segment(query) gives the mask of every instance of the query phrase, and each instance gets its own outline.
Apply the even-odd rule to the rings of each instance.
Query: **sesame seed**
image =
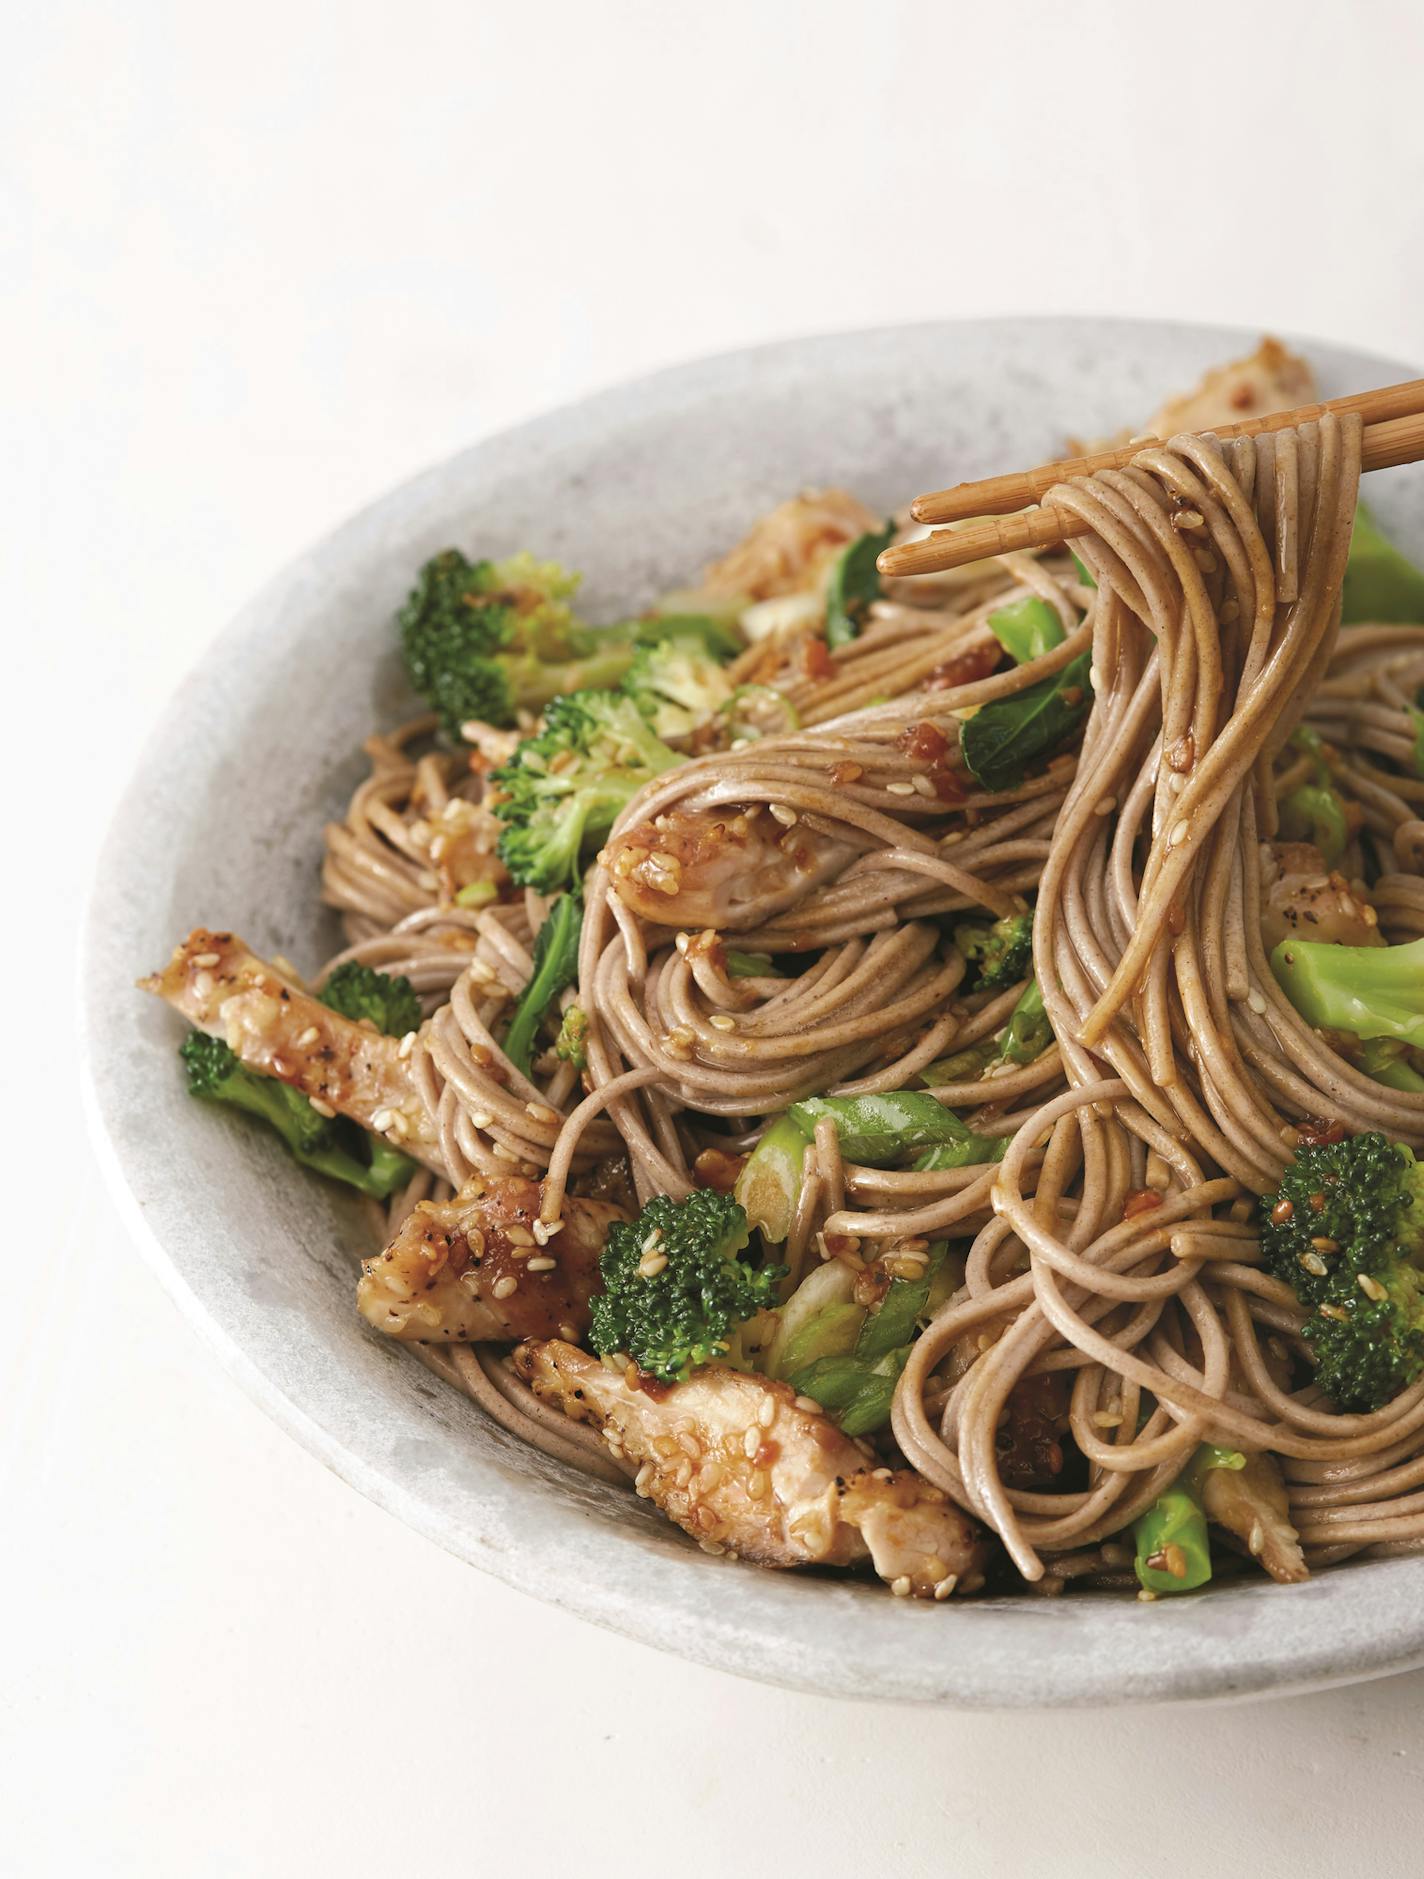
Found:
[[[551,1124],[557,1121],[557,1112],[549,1105],[539,1102],[532,1101],[525,1104],[526,1113],[534,1120],[542,1124]]]
[[[519,1158],[516,1153],[501,1143],[493,1143],[491,1152],[499,1159],[510,1162],[518,1162]]]
[[[911,780],[914,789],[918,794],[932,799],[936,798],[936,792],[934,784],[929,777],[921,773],[916,773]]]
[[[807,1395],[798,1395],[794,1400],[794,1407],[806,1414],[819,1415],[823,1412],[819,1402]]]
[[[1315,1276],[1325,1276],[1329,1270],[1326,1264],[1319,1254],[1312,1251],[1308,1251],[1299,1255],[1299,1264],[1308,1272]]]
[[[645,1279],[656,1278],[666,1267],[669,1261],[664,1253],[655,1252],[646,1256],[641,1260],[637,1269],[639,1276]]]
[[[546,1246],[553,1237],[561,1230],[562,1220],[547,1222],[541,1219],[535,1219],[531,1224],[531,1230],[538,1245]]]
[[[328,1119],[334,1118],[337,1112],[332,1106],[320,1098],[316,1097],[309,1097],[310,1105],[318,1114]]]
[[[518,1287],[518,1279],[513,1276],[505,1276],[496,1281],[492,1289],[492,1296],[500,1301],[514,1294]]]
[[[487,1130],[491,1125],[493,1119],[491,1114],[487,1111],[481,1110],[470,1111],[469,1120],[474,1127],[481,1130]]]
[[[1094,814],[1099,817],[1105,817],[1111,814],[1116,809],[1116,796],[1109,795],[1104,797],[1095,805]]]
[[[907,1597],[911,1591],[911,1579],[904,1574],[891,1581],[890,1590],[895,1597]]]
[[[220,953],[208,951],[193,956],[192,964],[199,967],[212,967],[220,964]]]
[[[794,825],[798,819],[796,811],[786,804],[774,803],[769,806],[772,817],[783,826],[788,828]]]
[[[1325,1236],[1314,1236],[1311,1241],[1312,1247],[1318,1252],[1325,1254],[1333,1254],[1339,1251],[1339,1243],[1335,1239]]]
[[[283,1058],[275,1055],[271,1060],[271,1069],[274,1076],[283,1077],[288,1074],[288,1066]]]
[[[1186,840],[1190,832],[1190,823],[1184,818],[1174,824],[1169,834],[1167,846],[1173,848]]]
[[[758,1408],[758,1422],[764,1428],[769,1428],[775,1419],[777,1411],[776,1399],[771,1396],[766,1396]]]
[[[392,1111],[388,1108],[381,1108],[374,1112],[371,1119],[371,1127],[378,1132],[384,1132],[390,1128],[392,1117]]]
[[[679,954],[685,954],[690,944],[690,935],[685,932],[679,932],[675,937],[675,948]]]
[[[886,784],[887,792],[902,796],[908,796],[916,794],[913,783],[906,781],[897,781]]]
[[[1146,1588],[1141,1588],[1137,1594],[1137,1600],[1144,1603],[1157,1602],[1158,1597],[1157,1593]]]
[[[749,1497],[756,1502],[768,1497],[770,1490],[770,1477],[765,1469],[756,1469],[749,1478],[747,1490]]]
[[[1387,1297],[1387,1289],[1369,1274],[1362,1273],[1357,1276],[1357,1282],[1362,1292],[1370,1299],[1375,1302],[1381,1301]]]
[[[413,1030],[407,1032],[400,1041],[397,1053],[399,1059],[404,1060],[409,1058],[417,1038],[417,1033]]]
[[[572,1342],[576,1340],[578,1334],[577,1329],[571,1322],[565,1321],[558,1326],[559,1335],[562,1339]]]
[[[759,1426],[755,1425],[750,1427],[744,1432],[743,1443],[743,1451],[748,1459],[754,1459],[761,1447],[761,1432]]]
[[[936,1601],[942,1602],[950,1597],[958,1584],[958,1574],[950,1574],[937,1582],[933,1589],[933,1596]]]
[[[201,1000],[205,1000],[212,995],[215,985],[211,972],[204,970],[200,970],[193,975],[192,984],[193,994]]]
[[[661,1229],[654,1227],[645,1238],[640,1248],[640,1254],[646,1256],[657,1248],[661,1240]]]
[[[404,1114],[398,1110],[393,1110],[390,1115],[389,1132],[399,1138],[405,1138],[410,1133],[410,1125]]]
[[[1259,1016],[1264,1015],[1267,1009],[1267,1003],[1261,992],[1253,988],[1248,992],[1247,1003],[1252,1012]]]
[[[505,1229],[505,1237],[510,1244],[526,1248],[532,1247],[534,1243],[534,1237],[528,1229],[516,1223],[508,1225]]]
[[[297,1048],[305,1048],[317,1042],[320,1036],[319,1028],[314,1025],[306,1028],[299,1036],[296,1041]]]
[[[1253,1557],[1259,1555],[1264,1545],[1264,1530],[1260,1520],[1252,1524],[1248,1538],[1248,1549]]]
[[[735,1029],[735,1019],[730,1015],[723,1013],[715,1013],[710,1016],[709,1022],[712,1027],[723,1032],[729,1032]]]
[[[1193,530],[1202,528],[1204,524],[1204,518],[1201,513],[1193,509],[1185,509],[1174,512],[1170,518],[1172,526],[1180,530]]]

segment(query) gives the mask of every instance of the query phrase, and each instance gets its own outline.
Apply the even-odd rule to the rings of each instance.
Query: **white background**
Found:
[[[219,1375],[138,1259],[83,1146],[68,1039],[75,920],[113,793],[167,692],[247,593],[306,542],[398,478],[489,430],[648,367],[772,336],[921,317],[1017,310],[1140,313],[1277,325],[1424,360],[1424,30],[1417,4],[1056,5],[484,3],[10,4],[0,70],[3,451],[0,455],[9,915],[4,1090],[12,1181],[0,1486],[0,1867],[20,1875],[286,1875],[446,1871],[710,1872],[1295,1875],[1417,1871],[1424,1677],[1234,1711],[990,1718],[835,1705],[728,1680],[588,1629],[473,1575],[322,1472]]]

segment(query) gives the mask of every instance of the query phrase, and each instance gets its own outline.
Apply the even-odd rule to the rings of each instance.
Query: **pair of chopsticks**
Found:
[[[1087,532],[1087,525],[1076,516],[1050,505],[1036,506],[1055,484],[1103,470],[1126,468],[1141,451],[1162,440],[1144,437],[1116,450],[960,485],[916,498],[910,509],[915,521],[936,524],[986,517],[973,526],[941,530],[921,539],[888,548],[877,558],[879,571],[886,576],[906,576],[939,571],[1010,552],[1049,547]],[[1424,378],[1213,428],[1210,434],[1222,439],[1272,432],[1301,425],[1328,413],[1359,412],[1365,421],[1362,443],[1364,471],[1393,467],[1424,459]]]

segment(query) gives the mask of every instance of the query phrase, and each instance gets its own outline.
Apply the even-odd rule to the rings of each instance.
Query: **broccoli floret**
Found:
[[[355,1021],[369,1019],[381,1032],[400,1037],[419,1027],[423,1016],[420,1001],[409,978],[402,975],[391,975],[353,960],[347,960],[332,972],[320,994],[321,1001],[330,1008]]]
[[[1377,1410],[1424,1371],[1424,1172],[1410,1150],[1373,1131],[1331,1143],[1298,1146],[1277,1190],[1262,1199],[1262,1244],[1270,1270],[1291,1286],[1310,1314],[1302,1333],[1316,1355],[1316,1381],[1343,1410]]]
[[[734,690],[719,662],[709,651],[703,637],[676,630],[659,642],[638,647],[623,683],[623,691],[633,700],[661,740],[690,738],[730,702]]]
[[[513,724],[517,708],[537,710],[563,691],[618,683],[633,654],[628,633],[597,633],[578,620],[567,602],[579,579],[553,563],[541,563],[524,554],[500,562],[468,560],[458,549],[447,549],[427,562],[397,619],[410,681],[440,715],[444,729],[454,738],[472,718],[498,725]]]
[[[1269,955],[1274,975],[1292,1004],[1309,1025],[1354,1035],[1363,1041],[1361,1067],[1379,1081],[1400,1089],[1424,1088],[1409,1054],[1424,1051],[1424,938],[1400,945],[1355,947],[1289,938],[1280,942]]]
[[[258,1117],[276,1131],[298,1163],[382,1200],[415,1174],[417,1164],[382,1140],[339,1118],[322,1118],[303,1095],[280,1081],[260,1075],[243,1065],[224,1041],[194,1029],[180,1047],[190,1093],[202,1099],[232,1105]]]
[[[587,1040],[589,1024],[587,1013],[578,1004],[572,1004],[563,1012],[560,1030],[555,1045],[555,1054],[581,1071],[587,1067]]]
[[[992,925],[974,922],[959,923],[954,929],[954,944],[972,968],[971,990],[1002,991],[1024,979],[1032,971],[1032,913],[1023,913],[995,921]]]
[[[619,693],[591,690],[554,698],[545,712],[543,731],[519,744],[508,764],[491,775],[502,795],[494,810],[505,825],[497,847],[515,882],[547,892],[579,880],[582,858],[607,834],[620,811],[646,781],[684,760],[656,737],[633,701]]]
[[[680,1203],[662,1195],[651,1200],[636,1221],[612,1225],[600,1262],[603,1290],[591,1302],[590,1343],[599,1354],[625,1353],[645,1372],[666,1381],[682,1380],[698,1365],[716,1362],[747,1368],[740,1341],[744,1323],[775,1303],[777,1285],[787,1268],[780,1266],[753,1267],[736,1257],[750,1238],[746,1213],[734,1199],[710,1189],[698,1189]]]

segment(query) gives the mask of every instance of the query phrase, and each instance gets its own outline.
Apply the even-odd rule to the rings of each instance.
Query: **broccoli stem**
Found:
[[[528,1076],[531,1069],[533,1042],[546,1011],[567,985],[576,978],[583,909],[581,895],[573,891],[559,897],[541,925],[534,947],[532,971],[503,1042],[504,1055]]]
[[[1244,1454],[1208,1444],[1198,1449],[1181,1476],[1134,1524],[1136,1574],[1143,1588],[1155,1594],[1174,1594],[1198,1589],[1212,1578],[1212,1564],[1207,1522],[1201,1496],[1201,1483],[1207,1473],[1220,1467],[1239,1471],[1245,1464]]]

